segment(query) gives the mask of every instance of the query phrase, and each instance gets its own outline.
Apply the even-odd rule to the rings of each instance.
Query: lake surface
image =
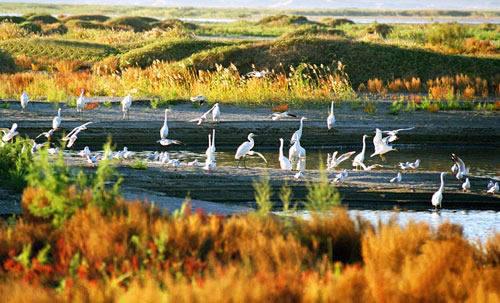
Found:
[[[376,226],[379,221],[386,223],[392,218],[397,218],[397,222],[404,226],[410,222],[425,222],[435,229],[441,224],[447,222],[461,225],[463,228],[464,236],[468,239],[473,241],[477,240],[484,242],[497,232],[500,232],[500,212],[487,210],[449,210],[443,209],[438,212],[432,211],[406,211],[384,210],[364,210],[352,209],[348,211],[350,216],[354,218],[359,215],[368,220]],[[306,211],[298,211],[295,215],[301,216],[308,219],[311,215]]]

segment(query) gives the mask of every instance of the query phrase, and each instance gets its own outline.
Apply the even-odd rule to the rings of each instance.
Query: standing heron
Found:
[[[302,117],[300,120],[300,126],[298,130],[294,132],[294,133],[291,138],[290,143],[293,144],[298,140],[300,140],[302,135],[303,129],[303,121],[307,119],[308,118]]]
[[[56,130],[59,129],[60,126],[62,121],[61,114],[61,107],[60,109],[59,107],[57,116],[54,117],[52,121],[52,130]]]
[[[29,97],[27,93],[25,92],[27,91],[23,91],[23,92],[20,97],[20,102],[23,113],[26,108],[29,102]]]
[[[167,114],[169,110],[168,107],[166,110],[165,108],[164,118],[164,122],[162,128],[160,130],[160,138],[162,139],[166,139],[169,133],[169,129],[167,124],[168,120],[168,118]]]
[[[279,157],[280,167],[282,170],[286,170],[288,171],[292,170],[292,165],[290,161],[287,157],[284,156],[283,149],[284,142],[283,138],[278,139],[280,140]]]
[[[132,98],[130,94],[128,94],[125,98],[121,100],[121,104],[123,115],[122,119],[125,119],[126,116],[128,120],[129,118],[129,113],[132,103]]]
[[[331,107],[329,111],[329,114],[327,118],[327,124],[328,130],[332,129],[334,127],[336,120],[334,113],[334,101],[331,102]]]
[[[447,173],[443,172],[440,175],[441,184],[439,188],[433,195],[431,200],[432,204],[435,208],[436,210],[439,206],[441,209],[442,197],[443,199],[444,183],[444,175]]]
[[[87,101],[84,95],[85,91],[84,89],[81,89],[81,92],[77,100],[76,101],[76,108],[77,112],[81,115],[83,114],[83,111],[87,102]]]
[[[212,108],[212,121],[215,122],[219,122],[220,120],[221,113],[220,110],[219,103],[216,103]]]
[[[267,165],[267,161],[263,155],[257,152],[252,151],[252,150],[254,146],[254,141],[253,137],[256,136],[252,133],[251,133],[247,136],[248,141],[243,142],[238,148],[235,155],[235,160],[238,160],[238,164],[237,167],[239,168],[240,163],[243,159],[244,166],[246,169],[246,158],[247,156],[256,155],[262,158],[265,162]]]
[[[352,166],[356,167],[357,170],[358,168],[363,166],[365,158],[366,144],[366,138],[368,138],[368,136],[367,135],[363,135],[363,144],[362,151],[358,154],[357,154],[353,160],[352,165]]]

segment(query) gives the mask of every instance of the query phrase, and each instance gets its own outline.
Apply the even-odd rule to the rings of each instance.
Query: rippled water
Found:
[[[405,211],[383,210],[360,210],[354,209],[349,211],[350,216],[354,218],[359,215],[376,225],[379,220],[384,223],[389,221],[395,215],[399,223],[404,226],[410,221],[419,222],[426,222],[434,229],[444,222],[449,222],[462,225],[465,237],[471,240],[479,240],[483,242],[500,230],[500,212],[495,211],[477,210],[449,210],[443,209],[438,212],[432,211]],[[311,215],[306,211],[300,211],[296,214],[307,218]]]

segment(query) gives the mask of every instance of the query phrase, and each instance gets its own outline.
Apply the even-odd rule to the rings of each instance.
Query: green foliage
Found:
[[[82,42],[67,40],[62,40],[43,38],[22,38],[0,42],[0,48],[12,55],[25,55],[29,57],[40,58],[45,58],[67,60],[96,61],[113,54],[117,53],[116,49],[106,45],[102,44]]]
[[[126,30],[132,30],[136,32],[140,32],[149,30],[153,28],[152,24],[159,21],[154,18],[134,16],[133,17],[129,16],[120,17],[114,18],[106,22],[106,24],[115,29]]]
[[[187,57],[197,52],[226,44],[227,43],[206,41],[183,39],[177,39],[175,40],[169,40],[155,43],[136,49],[134,49],[122,55],[120,61],[120,66],[123,67],[133,66],[146,67],[152,64],[155,60],[166,61],[177,61]]]
[[[31,15],[25,17],[28,21],[35,22],[43,24],[49,24],[58,23],[59,21],[59,20],[51,15],[47,14],[35,14]]]
[[[152,26],[156,28],[160,28],[165,30],[170,29],[180,29],[185,30],[192,31],[198,28],[199,27],[195,24],[191,23],[182,21],[178,19],[166,19],[153,24]]]
[[[95,177],[94,178],[92,184],[92,188],[93,198],[92,203],[100,208],[104,211],[108,211],[116,203],[116,199],[119,195],[122,179],[120,178],[113,182],[112,180],[117,178],[115,170],[111,162],[110,158],[112,150],[111,149],[111,143],[106,143],[104,146],[104,151],[103,158],[99,162]],[[108,181],[114,183],[111,187],[107,186]]]
[[[110,19],[110,17],[104,15],[96,14],[82,14],[78,15],[72,15],[64,17],[62,20],[65,22],[73,20],[86,21],[104,22]]]
[[[340,26],[346,24],[354,24],[354,21],[344,18],[325,18],[321,20],[321,23],[325,24],[328,26],[335,27]]]
[[[23,17],[19,16],[11,16],[5,15],[7,16],[0,16],[0,22],[9,22],[18,24],[21,23],[22,23],[27,20]]]
[[[316,23],[309,20],[305,17],[304,16],[288,15],[273,15],[275,16],[270,16],[262,18],[258,23],[259,24],[266,25],[271,26],[269,25],[275,26],[292,25],[296,25],[311,24]]]
[[[132,168],[138,170],[146,170],[147,168],[147,163],[145,161],[141,160],[137,159],[139,160],[136,160],[129,165]]]
[[[262,176],[258,181],[254,181],[253,185],[255,192],[255,199],[257,204],[258,210],[258,214],[263,215],[267,215],[272,209],[272,204],[271,200],[272,192],[271,187],[269,181],[269,176]]]
[[[65,23],[65,24],[68,28],[91,29],[96,29],[100,30],[109,28],[107,26],[101,23],[90,21],[81,20],[73,19],[75,20],[70,20]]]
[[[366,29],[367,33],[372,34],[376,34],[385,39],[388,35],[392,32],[393,28],[392,26],[375,22],[375,23],[370,26]]]
[[[279,196],[281,201],[283,205],[283,211],[285,212],[289,211],[290,207],[290,204],[292,196],[292,190],[290,186],[285,181],[285,184],[281,187]]]
[[[32,158],[30,153],[31,147],[28,140],[17,138],[15,142],[6,144],[0,142],[0,176],[2,176],[2,186],[12,189],[20,193],[26,185],[26,180],[25,180],[32,162]],[[0,135],[4,135],[1,132]]]
[[[42,32],[42,28],[39,24],[32,22],[28,21],[24,21],[26,22],[22,22],[19,26],[21,26],[19,27],[25,30],[29,33],[31,33],[38,34]]]
[[[445,45],[451,48],[461,48],[465,39],[468,35],[467,30],[465,26],[457,23],[453,23],[451,24],[436,24],[431,27],[425,34],[427,42],[434,44],[440,44]]]
[[[334,186],[330,185],[327,174],[325,170],[321,164],[320,171],[320,176],[319,181],[315,182],[308,183],[307,186],[308,192],[306,198],[306,208],[310,211],[323,211],[331,209],[334,206],[338,206],[341,200],[340,195]]]
[[[327,36],[340,36],[338,37],[345,36],[344,31],[337,29],[328,28],[323,26],[315,25],[304,25],[290,32],[286,33],[279,38],[284,39],[305,36],[320,36],[318,35]]]

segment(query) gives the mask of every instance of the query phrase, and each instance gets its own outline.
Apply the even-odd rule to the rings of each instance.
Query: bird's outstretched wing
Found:
[[[261,153],[253,151],[250,151],[246,154],[252,156],[252,155],[256,155],[263,159],[266,164],[268,163],[264,156]]]
[[[341,155],[336,159],[336,162],[340,164],[342,162],[348,159],[354,154],[357,152],[353,151],[350,151],[352,152],[348,152]]]
[[[405,128],[393,130],[383,131],[381,132],[388,134],[396,134],[400,132],[401,131],[405,131],[414,129],[416,127],[408,127],[410,128]]]

